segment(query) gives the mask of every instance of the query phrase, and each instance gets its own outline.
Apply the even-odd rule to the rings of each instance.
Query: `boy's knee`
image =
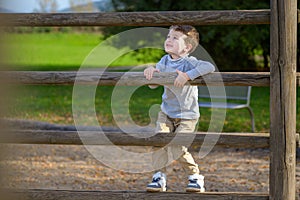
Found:
[[[156,133],[169,133],[170,132],[170,128],[165,124],[167,123],[159,123],[158,121],[156,128]]]

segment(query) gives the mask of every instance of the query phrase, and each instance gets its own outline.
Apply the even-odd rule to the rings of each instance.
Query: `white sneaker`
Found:
[[[190,175],[188,179],[189,180],[189,184],[187,185],[186,192],[205,192],[204,183],[204,177],[203,175],[195,174],[194,175]]]
[[[166,187],[167,187],[166,184],[166,176],[165,174],[161,172],[158,172],[154,174],[152,178],[152,182],[151,183],[147,185],[147,192],[163,192],[167,190]]]

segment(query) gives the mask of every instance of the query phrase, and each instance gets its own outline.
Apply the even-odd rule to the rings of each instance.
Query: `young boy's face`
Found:
[[[175,30],[171,29],[168,34],[164,44],[165,51],[169,54],[170,54],[173,59],[176,59],[188,54],[188,53],[190,49],[190,45],[187,45],[184,40],[187,36],[184,34]]]

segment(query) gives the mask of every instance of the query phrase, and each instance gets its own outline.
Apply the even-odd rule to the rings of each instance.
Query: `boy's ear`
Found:
[[[187,44],[186,47],[186,51],[189,52],[191,51],[193,47],[192,44]]]

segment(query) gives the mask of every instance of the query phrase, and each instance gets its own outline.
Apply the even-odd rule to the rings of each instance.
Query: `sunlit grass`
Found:
[[[64,70],[76,70],[84,64],[84,67],[92,68],[96,67],[121,66],[132,66],[144,64],[140,58],[131,56],[136,52],[128,52],[121,55],[108,61],[106,58],[110,58],[114,51],[120,51],[120,49],[108,47],[101,51],[101,55],[96,55],[96,58],[90,59],[91,52],[101,44],[102,46],[103,39],[102,35],[94,33],[34,33],[12,34],[14,33],[4,35],[1,41],[5,42],[5,48],[7,52],[5,62],[6,65],[13,66],[15,70],[36,70],[41,71]],[[155,56],[160,54],[159,50],[156,50]]]
[[[49,70],[75,70],[79,68],[89,53],[98,45],[103,41],[102,35],[94,33],[35,33],[31,34],[13,34],[5,35],[1,38],[1,42],[5,42],[7,52],[6,63],[14,66],[18,70],[36,70],[40,71]],[[4,112],[4,117],[11,118],[44,121],[52,123],[67,124],[74,124],[73,112],[72,108],[73,104],[72,96],[73,92],[73,86],[20,86],[13,89],[13,95],[7,107],[8,112]],[[102,86],[97,88],[95,96],[95,108],[98,121],[100,125],[116,125],[114,115],[124,120],[124,124],[131,121],[141,126],[145,126],[155,119],[158,106],[161,102],[162,87],[151,91],[146,85],[135,90],[130,97],[128,107],[122,108],[126,105],[119,101],[121,111],[130,116],[125,116],[122,112],[112,114],[112,103],[112,95],[115,88],[111,86]],[[257,132],[269,132],[270,126],[270,93],[268,87],[253,87],[251,97],[251,106],[254,110],[256,129]],[[225,132],[251,132],[251,122],[249,114],[245,108],[238,110],[227,110],[223,130]],[[130,53],[116,59],[111,66],[132,66],[140,64],[144,64],[140,58],[136,58]],[[205,108],[200,108],[201,116],[199,126],[199,131],[206,131],[211,123],[211,109]],[[297,100],[297,132],[300,132],[300,90],[298,87]],[[93,120],[94,116],[90,114],[86,114],[83,109],[82,115],[85,119],[87,125]],[[90,62],[90,67],[103,67],[103,64],[97,58],[94,63]],[[159,53],[155,52],[152,56],[156,57]],[[119,95],[121,100],[125,96]],[[106,55],[98,55],[102,58]],[[107,54],[112,53],[107,50]],[[146,57],[151,54],[145,54]]]
[[[67,124],[74,124],[72,106],[72,98],[73,86],[22,86],[14,94],[14,101],[10,106],[10,112],[6,113],[5,117],[11,118],[43,121],[52,123]],[[152,105],[159,105],[161,102],[162,87],[152,90],[146,86],[142,86],[136,90],[130,97],[129,102],[129,107],[124,107],[127,105],[119,105],[116,110],[119,108],[128,110],[129,116],[125,116],[125,119],[123,123],[130,122],[129,117],[136,124],[142,126],[148,125],[151,121],[150,115],[155,118],[157,113],[157,109],[153,109]],[[269,91],[269,87],[252,87],[251,104],[255,116],[256,132],[269,132],[270,128]],[[101,86],[97,88],[95,96],[95,107],[98,123],[103,126],[112,126],[116,125],[114,117],[112,113],[112,105],[117,106],[111,103],[112,95],[115,88],[112,86]],[[251,123],[250,116],[246,108],[237,110],[227,110],[226,116],[223,129],[224,132],[251,132]],[[211,109],[205,108],[200,108],[201,116],[199,126],[199,131],[207,131],[210,123],[211,113]],[[300,132],[300,110],[299,112],[300,99],[299,94],[300,90],[298,87],[297,110],[297,131]],[[86,112],[83,106],[82,114],[86,121],[85,125],[89,125],[89,122],[92,121],[94,116]],[[123,96],[119,96],[118,99],[127,98]],[[115,115],[121,114],[117,112]],[[128,99],[124,99],[126,102]]]

